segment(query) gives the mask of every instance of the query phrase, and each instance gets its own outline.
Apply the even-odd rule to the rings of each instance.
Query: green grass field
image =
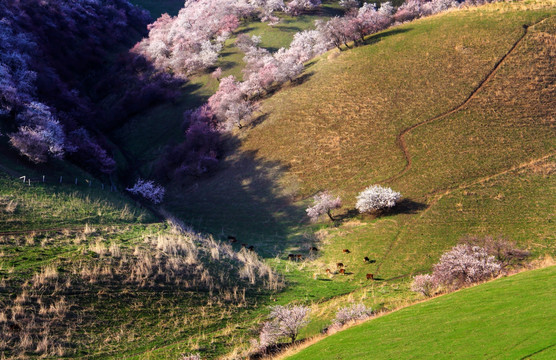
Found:
[[[555,320],[556,295],[553,290],[556,285],[556,267],[552,267],[526,272],[439,297],[366,322],[326,338],[287,359],[431,359],[476,359],[480,358],[499,359],[548,359],[555,355],[556,337]]]
[[[39,312],[45,294],[54,294],[54,306],[63,294],[71,305],[63,321],[56,320],[56,308],[37,320],[37,327],[52,322],[52,357],[58,357],[54,339],[62,339],[69,320],[79,321],[67,335],[75,345],[64,351],[65,356],[96,358],[174,359],[185,353],[201,353],[204,358],[242,357],[272,305],[299,302],[312,306],[311,323],[301,332],[301,338],[313,336],[329,325],[337,309],[347,302],[363,302],[377,310],[393,310],[422,298],[408,289],[413,274],[428,272],[439,256],[466,235],[504,235],[533,252],[533,256],[556,255],[554,218],[555,194],[554,111],[556,103],[552,62],[556,24],[556,8],[550,0],[529,0],[454,11],[402,25],[367,38],[367,45],[341,52],[334,50],[307,64],[306,80],[300,84],[288,84],[261,103],[260,122],[233,135],[220,170],[210,177],[191,180],[185,187],[171,185],[162,208],[194,228],[225,242],[229,234],[239,238],[233,250],[239,254],[241,243],[250,244],[281,276],[287,287],[263,290],[220,272],[219,268],[240,271],[237,263],[223,265],[209,254],[199,263],[214,272],[222,292],[175,287],[170,283],[140,289],[126,278],[133,261],[140,258],[134,248],[152,251],[152,259],[166,256],[146,240],[169,231],[156,217],[123,194],[83,185],[23,184],[16,179],[22,175],[90,179],[92,175],[60,161],[34,169],[10,155],[0,159],[0,230],[0,287],[0,305],[12,314]],[[183,110],[201,105],[219,85],[207,73],[191,78],[177,102],[150,108],[110,135],[110,139],[137,163],[143,176],[150,175],[152,163],[167,144],[179,141]],[[263,46],[273,49],[287,45],[295,32],[311,27],[315,18],[334,16],[338,6],[331,0],[321,12],[284,21],[273,29],[262,23],[251,23],[242,30],[263,36]],[[404,194],[404,200],[396,209],[380,216],[352,215],[356,192],[373,183],[385,184]],[[326,189],[342,196],[345,207],[337,211],[338,221],[309,224],[305,211],[313,193]],[[240,76],[243,56],[230,39],[219,65],[229,74]],[[522,278],[543,278],[525,289],[543,292],[534,286],[553,285],[546,274],[555,268],[498,280],[500,293]],[[46,283],[43,294],[31,284],[49,264],[56,267],[58,282]],[[177,2],[137,1],[154,13],[178,11]],[[471,294],[496,285],[486,284],[416,306],[427,307],[462,294]],[[326,276],[325,270],[339,262],[345,263],[347,275]],[[537,340],[516,345],[515,352],[524,351],[543,345]],[[469,305],[487,316],[497,303],[485,303],[484,314],[474,299]],[[90,272],[104,276],[110,281],[88,282]],[[305,261],[286,261],[288,253],[304,254]],[[399,135],[413,125],[420,125],[404,134],[405,152],[400,147]],[[109,249],[115,243],[125,256],[115,257]],[[463,104],[457,111],[430,122],[435,117]],[[524,307],[522,314],[534,316],[533,307]],[[374,273],[377,281],[366,281],[366,273]],[[20,300],[23,289],[28,291],[29,301]],[[399,329],[398,342],[410,332]],[[363,263],[365,255],[376,261],[370,264]],[[523,301],[524,293],[517,293],[515,302]],[[34,348],[43,337],[32,338]],[[33,349],[17,349],[31,356]],[[318,253],[309,254],[312,246],[318,247]],[[247,289],[243,300],[240,287]]]

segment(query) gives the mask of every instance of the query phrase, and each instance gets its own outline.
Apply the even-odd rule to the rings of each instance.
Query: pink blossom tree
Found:
[[[326,191],[318,194],[314,196],[314,204],[306,209],[307,215],[310,217],[311,221],[316,222],[321,215],[327,214],[330,220],[334,221],[332,214],[332,210],[337,209],[341,207],[341,200],[339,196],[335,198],[329,193]]]

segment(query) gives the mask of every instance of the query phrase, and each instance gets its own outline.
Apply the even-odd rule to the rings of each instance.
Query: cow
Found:
[[[328,268],[324,271],[328,274],[332,273],[330,272],[332,271]]]
[[[237,242],[237,238],[234,236],[230,236],[230,234],[227,238],[230,242],[231,243],[235,243]]]
[[[303,260],[303,255],[299,254],[297,254],[296,257],[297,260]]]
[[[241,245],[242,248],[246,248],[247,246],[247,244],[243,243]]]
[[[254,246],[252,245],[248,247],[249,252],[250,251],[254,251]]]
[[[374,280],[374,275],[372,273],[368,273],[367,275],[366,273],[366,279],[369,280]]]
[[[290,253],[288,256],[289,261],[290,260],[294,260],[295,259],[295,255]]]
[[[369,257],[365,256],[364,258],[364,262],[366,263],[370,262],[370,261]]]
[[[339,270],[339,273],[343,275],[345,275],[345,268],[344,270],[343,268]]]
[[[337,266],[337,268],[341,268],[344,267],[344,264],[340,262],[336,264]]]
[[[348,249],[343,249],[343,253],[350,253],[350,250]]]
[[[311,247],[310,250],[310,252],[318,252],[318,248],[314,247]]]

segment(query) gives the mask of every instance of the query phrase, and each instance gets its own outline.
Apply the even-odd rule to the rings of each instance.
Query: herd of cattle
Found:
[[[299,261],[304,260],[305,257],[301,254],[294,254],[290,253],[288,256],[288,260],[293,261]],[[345,266],[343,263],[339,262],[336,264],[337,268],[337,273],[342,275],[346,275]],[[250,251],[254,251],[254,245],[248,245],[243,243],[240,245]],[[231,244],[237,243],[237,237],[229,235],[228,239]],[[376,260],[371,260],[367,255],[362,259],[366,263],[374,263]],[[374,280],[374,274],[370,273],[366,273],[366,280]],[[310,253],[313,254],[319,251],[317,247],[310,247]],[[326,271],[327,275],[331,276],[334,274],[330,268],[327,268]],[[348,249],[343,249],[343,253],[347,253],[348,254],[352,252]]]

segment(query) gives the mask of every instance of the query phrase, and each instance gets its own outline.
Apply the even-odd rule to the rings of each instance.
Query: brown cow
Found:
[[[344,270],[343,268],[339,270],[339,273],[343,275],[345,275],[345,268]]]
[[[297,260],[303,260],[303,255],[299,254],[297,254],[296,257]]]
[[[372,273],[368,273],[367,275],[366,273],[366,279],[369,280],[374,280],[374,275]]]
[[[341,263],[338,263],[336,264],[338,268],[340,268],[344,267],[344,264],[340,262]]]
[[[328,274],[332,273],[330,272],[332,271],[328,268],[324,271]]]
[[[343,249],[343,253],[350,253],[350,250],[348,249]]]

